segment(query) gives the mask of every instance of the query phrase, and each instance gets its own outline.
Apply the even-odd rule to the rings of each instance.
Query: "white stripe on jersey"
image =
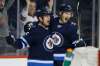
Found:
[[[38,63],[49,64],[53,64],[53,61],[47,60],[28,60],[28,62]]]
[[[65,57],[65,54],[55,54],[52,56],[57,57]]]
[[[26,45],[25,47],[29,47],[29,45],[26,39],[24,37],[20,37],[21,40],[24,41],[22,42],[23,47],[25,45]],[[23,42],[25,42],[23,43]],[[24,45],[23,44],[24,44]]]
[[[26,48],[24,43],[22,41],[22,49]]]

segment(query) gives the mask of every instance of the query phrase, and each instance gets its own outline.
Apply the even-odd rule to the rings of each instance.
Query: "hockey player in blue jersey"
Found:
[[[62,66],[63,61],[64,59],[65,53],[67,48],[75,48],[75,45],[78,39],[77,29],[77,25],[74,19],[73,18],[73,14],[74,16],[71,5],[66,4],[62,4],[60,8],[59,15],[59,17],[54,19],[53,19],[51,27],[52,31],[52,38],[54,41],[53,40],[54,48],[54,56],[53,54],[54,58],[54,66]]]
[[[50,21],[50,12],[49,14],[46,10],[42,10],[42,12],[41,10],[38,16],[39,20],[39,21],[36,27],[31,27],[31,28],[28,34],[23,36],[22,37],[18,39],[14,42],[13,38],[12,40],[13,37],[8,37],[8,40],[7,40],[9,44],[11,44],[15,47],[19,49],[29,48],[28,64],[28,66],[53,66],[53,52],[52,54],[53,49],[53,45],[52,41],[50,37],[50,33],[51,33],[49,29]],[[9,40],[10,38],[10,42]]]

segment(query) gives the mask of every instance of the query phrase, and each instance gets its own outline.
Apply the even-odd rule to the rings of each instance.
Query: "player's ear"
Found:
[[[60,11],[59,14],[60,15],[63,13]]]
[[[39,17],[39,20],[42,21],[43,21],[42,17]]]

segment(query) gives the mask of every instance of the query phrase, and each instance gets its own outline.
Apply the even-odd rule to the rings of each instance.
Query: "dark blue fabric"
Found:
[[[28,62],[28,66],[55,66],[52,64],[48,64],[36,63]]]
[[[75,22],[72,22],[75,20],[70,19],[67,23],[63,24],[59,23],[59,18],[56,18],[52,20],[51,26],[52,32],[56,32],[60,33],[63,37],[64,40],[62,46],[60,47],[54,47],[54,51],[55,49],[54,53],[65,53],[67,48],[75,48],[75,46],[71,43],[74,41],[78,39],[77,28],[77,26]],[[59,26],[60,26],[60,27],[59,28]]]
[[[41,59],[46,60],[52,60],[53,58],[53,56],[52,51],[50,51],[46,50],[43,43],[44,43],[46,37],[50,35],[50,31],[48,30],[46,30],[42,27],[38,25],[37,26],[36,28],[32,28],[29,33],[29,34],[23,36],[24,39],[26,40],[30,47],[29,48],[29,57],[27,58],[32,59],[36,59],[43,60]],[[22,48],[22,42],[25,43],[23,41],[18,39],[16,43],[18,43],[16,45],[20,48]],[[27,44],[23,45],[26,46],[26,45]]]

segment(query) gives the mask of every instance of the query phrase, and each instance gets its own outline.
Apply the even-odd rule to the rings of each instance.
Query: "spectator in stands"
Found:
[[[47,0],[47,3],[45,7],[49,12],[52,12],[53,10],[53,0]]]
[[[0,0],[0,56],[3,52],[4,53],[9,50],[7,48],[7,44],[5,38],[5,37],[9,35],[9,30],[8,21],[8,17],[7,12],[9,8],[10,8],[14,1],[15,0]]]
[[[24,26],[26,28],[27,23],[28,24],[32,24],[30,23],[34,24],[38,22],[38,20],[36,14],[36,2],[33,0],[26,0],[26,6],[22,9],[21,16],[21,21],[19,25],[20,30],[19,33],[20,31],[20,36],[25,35],[23,34],[27,34],[28,31],[24,30]],[[27,56],[28,50],[27,52],[27,47],[26,49],[22,50],[24,49],[18,50],[17,49],[18,55],[21,55],[26,54]],[[24,2],[25,4],[25,1]]]
[[[36,2],[35,1],[27,0],[26,1],[27,4],[26,7],[24,7],[21,13],[21,24],[22,22],[20,29],[21,27],[21,35],[24,35],[25,31],[24,33],[24,25],[26,25],[26,23],[31,22],[37,22],[38,20],[36,14]]]

